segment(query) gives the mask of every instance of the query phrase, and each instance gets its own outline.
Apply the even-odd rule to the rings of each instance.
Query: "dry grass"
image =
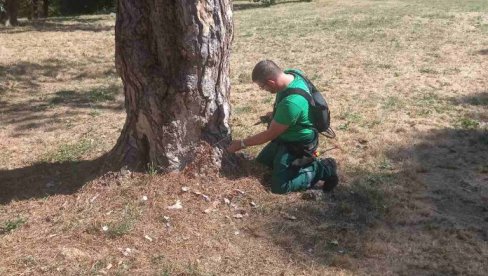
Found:
[[[110,173],[95,178],[90,172],[102,155],[114,145],[125,117],[120,82],[114,69],[113,20],[110,16],[89,16],[51,19],[36,25],[0,29],[0,253],[0,274],[129,275],[348,275],[352,274],[451,275],[483,275],[487,271],[488,167],[487,99],[488,75],[488,4],[483,0],[465,1],[446,0],[428,1],[323,1],[286,3],[267,8],[236,1],[235,24],[236,29],[231,68],[234,137],[240,138],[263,129],[264,125],[254,125],[262,114],[270,111],[273,98],[250,84],[250,72],[257,61],[263,58],[273,59],[283,66],[301,68],[324,90],[332,107],[333,123],[339,139],[322,141],[321,151],[338,159],[343,182],[336,195],[317,202],[303,201],[298,193],[285,196],[271,195],[264,184],[269,176],[253,164],[245,164],[242,171],[231,177],[191,178],[191,174],[169,175]],[[169,210],[178,198],[184,209]],[[249,148],[247,153],[255,156],[261,147]],[[183,186],[190,187],[190,192],[181,192]],[[208,201],[195,190],[209,196]],[[335,145],[339,149],[324,152]]]

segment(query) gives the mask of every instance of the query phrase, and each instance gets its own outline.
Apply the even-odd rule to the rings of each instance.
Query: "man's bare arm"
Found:
[[[271,123],[270,127],[266,130],[243,140],[243,143],[247,146],[251,146],[263,144],[272,140],[276,138],[288,129],[289,126],[277,123],[274,119]],[[242,149],[240,140],[232,142],[228,149],[229,152],[235,152]]]

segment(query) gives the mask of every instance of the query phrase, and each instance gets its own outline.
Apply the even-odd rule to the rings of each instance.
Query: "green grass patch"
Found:
[[[430,116],[435,112],[439,113],[443,113],[447,111],[451,108],[451,104],[448,103],[444,100],[439,97],[437,93],[433,92],[426,92],[422,91],[420,96],[414,98],[412,104],[414,106],[418,107],[416,114],[420,116]]]
[[[237,107],[233,109],[233,113],[236,115],[251,113],[253,112],[253,108],[250,106],[243,106],[241,107]]]
[[[27,221],[23,218],[19,217],[18,218],[10,220],[8,220],[4,222],[0,225],[0,234],[4,234],[9,233],[21,227]]]
[[[458,68],[454,67],[455,68],[448,68],[443,70],[442,73],[445,75],[453,75],[458,74],[462,71]]]
[[[341,124],[336,128],[339,130],[345,131],[349,129],[350,123],[351,122],[348,122]]]
[[[89,115],[93,117],[97,117],[101,115],[101,111],[98,109],[94,109],[96,108],[92,109],[89,113]]]
[[[52,105],[75,104],[83,104],[98,103],[114,101],[117,94],[119,90],[119,86],[111,85],[113,86],[95,88],[91,90],[85,91],[63,90],[56,92],[54,97],[49,100],[49,105],[54,106]]]
[[[474,119],[468,118],[461,118],[458,122],[458,124],[461,128],[466,129],[475,129],[479,128],[480,124],[480,122]]]
[[[64,103],[71,101],[77,97],[77,92],[72,90],[64,90],[56,92],[56,96],[55,96],[48,102],[52,105],[56,105]]]
[[[239,74],[237,78],[238,82],[242,84],[245,83],[249,83],[251,82],[251,78],[248,73],[243,72],[239,73]]]
[[[362,118],[362,115],[358,113],[356,113],[348,110],[340,113],[339,118],[347,121],[344,123],[339,125],[337,128],[339,130],[345,131],[349,129],[350,125],[355,124],[360,122]]]
[[[129,233],[133,228],[141,212],[135,205],[127,204],[124,208],[121,217],[117,220],[112,222],[107,225],[108,228],[105,234],[111,238],[115,238],[120,237]]]
[[[382,105],[383,109],[390,110],[395,110],[400,108],[402,104],[402,102],[400,98],[395,96],[389,96],[383,101]]]
[[[268,97],[270,96],[266,97],[262,100],[263,105],[264,104],[269,104],[273,102],[274,98],[272,97]]]
[[[392,162],[391,161],[391,160],[384,158],[386,159],[381,160],[381,162],[380,162],[378,167],[383,170],[392,170],[394,167]]]
[[[436,74],[440,73],[436,70],[431,68],[425,67],[424,68],[420,68],[419,71],[420,73],[425,74]]]
[[[151,162],[147,164],[146,169],[147,173],[152,176],[154,176],[158,173],[159,169],[157,165],[152,162]]]
[[[88,91],[86,95],[89,101],[92,102],[96,103],[109,101],[113,101],[115,100],[115,96],[118,90],[118,88],[114,86],[109,86],[111,87],[103,88],[99,88]]]
[[[361,114],[349,111],[346,111],[340,114],[340,119],[346,120],[349,122],[353,123],[357,123],[361,121],[362,117],[362,115]]]
[[[83,139],[78,142],[62,144],[54,151],[47,153],[43,160],[51,162],[68,162],[73,161],[80,160],[82,156],[88,152],[95,147],[93,140]]]
[[[394,67],[390,64],[378,64],[377,67],[381,69],[391,69]]]
[[[449,14],[445,12],[433,12],[435,13],[430,13],[424,14],[420,16],[421,18],[436,19],[443,19],[448,20],[455,19],[455,16],[451,14]]]
[[[366,210],[373,216],[377,217],[385,214],[389,205],[387,197],[384,188],[392,178],[385,174],[379,174],[371,173],[362,178],[360,178],[353,182],[351,186],[351,189],[355,196],[356,203],[362,206]]]

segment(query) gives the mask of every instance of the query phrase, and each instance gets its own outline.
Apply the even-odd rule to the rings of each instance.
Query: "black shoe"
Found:
[[[337,173],[337,166],[336,161],[332,158],[328,158],[321,160],[321,161],[323,165],[331,170],[332,174],[322,179],[324,183],[322,188],[324,192],[331,192],[338,185],[339,181],[339,179]]]

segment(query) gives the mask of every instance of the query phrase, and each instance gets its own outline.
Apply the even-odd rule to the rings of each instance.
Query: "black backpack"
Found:
[[[303,74],[296,70],[288,70],[284,72],[286,73],[293,74],[295,77],[298,76],[302,77],[305,80],[310,91],[310,94],[302,89],[295,88],[291,89],[287,89],[284,93],[283,99],[290,95],[295,94],[300,95],[305,98],[308,102],[310,106],[310,114],[312,117],[313,125],[303,125],[303,127],[312,128],[316,129],[320,133],[328,138],[335,138],[335,134],[330,125],[330,111],[327,103],[325,99],[312,82]]]

